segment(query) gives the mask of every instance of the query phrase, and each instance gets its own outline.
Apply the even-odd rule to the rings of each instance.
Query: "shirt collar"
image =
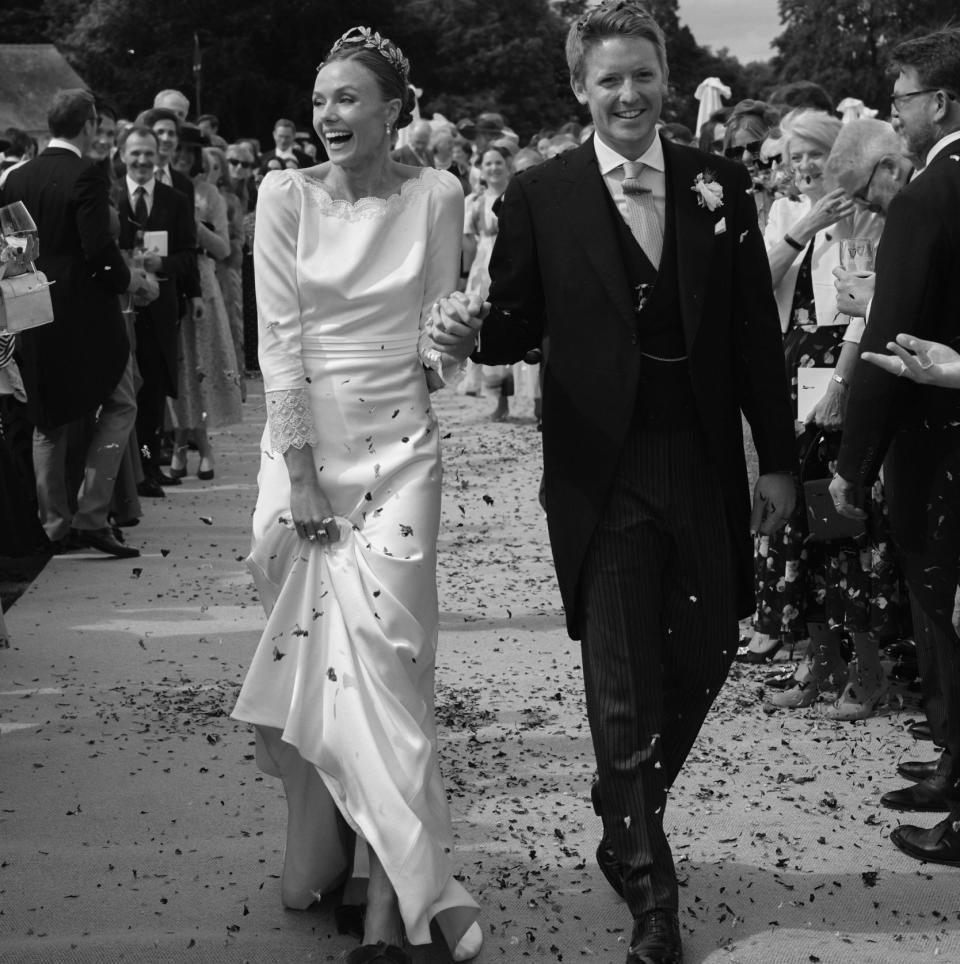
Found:
[[[143,187],[148,198],[152,198],[152,196],[156,182],[152,176],[149,181],[142,185],[139,184],[127,174],[126,181],[127,190],[130,197],[134,197],[138,187]]]
[[[279,158],[295,158],[294,148],[290,148],[282,149],[276,148],[273,155]]]
[[[82,154],[79,148],[71,142],[66,140],[54,137],[47,143],[47,148],[52,148],[69,150],[77,156],[82,158]]]
[[[956,141],[960,141],[960,130],[958,130],[946,135],[936,142],[927,154],[926,162],[927,167],[935,157],[948,145]]]
[[[658,134],[655,135],[649,147],[640,157],[635,159],[623,157],[604,142],[599,135],[594,134],[594,146],[601,175],[605,175],[623,165],[625,161],[635,160],[659,172],[665,172],[665,164],[662,143]]]

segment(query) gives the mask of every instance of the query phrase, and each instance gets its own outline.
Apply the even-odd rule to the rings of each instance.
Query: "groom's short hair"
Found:
[[[585,58],[588,49],[605,38],[619,36],[645,39],[653,43],[665,85],[668,77],[668,69],[664,31],[643,5],[635,0],[604,0],[599,5],[590,7],[571,25],[566,42],[566,56],[571,80],[583,80]]]

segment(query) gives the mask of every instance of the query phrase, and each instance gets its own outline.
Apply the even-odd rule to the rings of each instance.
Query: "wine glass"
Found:
[[[38,230],[35,223],[22,201],[17,201],[0,208],[0,249],[5,249],[5,260],[15,260],[21,263],[35,261],[39,252]]]
[[[865,238],[847,238],[839,241],[841,266],[846,270],[859,274],[866,274],[873,273],[875,269],[875,243],[873,239]]]

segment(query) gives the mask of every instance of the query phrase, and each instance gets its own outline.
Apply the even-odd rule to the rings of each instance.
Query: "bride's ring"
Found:
[[[321,525],[325,527],[335,522],[335,517],[327,517],[322,519],[321,520]]]
[[[907,368],[906,363],[900,358],[900,369],[898,373],[897,372],[898,377],[905,375]]]
[[[316,541],[317,537],[317,533],[308,533],[306,537],[308,541]]]

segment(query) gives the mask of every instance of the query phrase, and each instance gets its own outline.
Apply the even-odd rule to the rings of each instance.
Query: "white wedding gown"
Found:
[[[429,922],[440,910],[454,914],[461,934],[476,918],[476,903],[452,876],[452,830],[438,763],[433,697],[437,633],[436,548],[440,511],[441,464],[438,432],[417,350],[418,333],[433,301],[456,288],[462,225],[462,190],[453,175],[426,168],[389,200],[334,201],[310,173],[292,170],[268,174],[261,187],[254,238],[261,366],[268,405],[249,563],[267,614],[267,623],[232,716],[276,731],[316,768],[345,820],[376,852],[396,891],[409,942],[430,943]],[[332,545],[302,541],[290,526],[289,480],[282,450],[312,443],[321,485],[341,525],[342,540]]]

